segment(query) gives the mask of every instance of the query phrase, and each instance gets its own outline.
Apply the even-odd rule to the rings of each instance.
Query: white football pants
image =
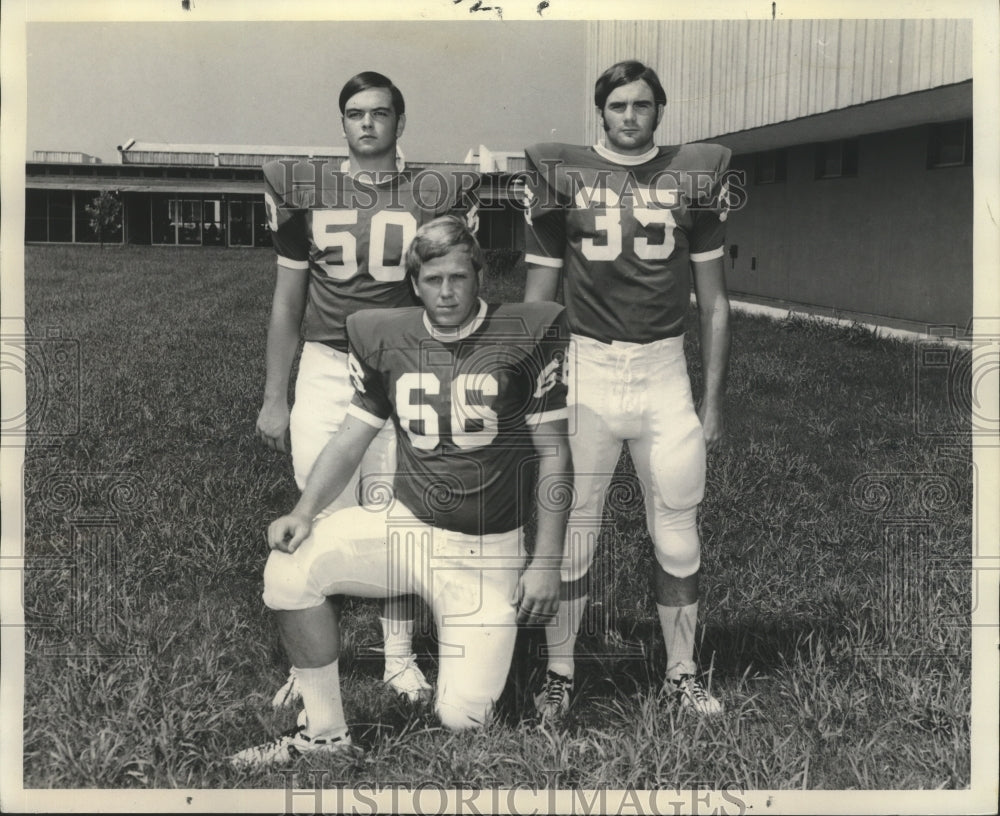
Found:
[[[342,424],[354,392],[348,373],[347,354],[317,342],[306,342],[303,346],[295,388],[295,398],[290,417],[291,451],[295,478],[299,488],[303,489],[313,465],[327,443]],[[369,447],[358,470],[340,496],[324,510],[324,514],[359,504],[358,487],[359,477],[362,483],[361,503],[380,506],[391,499],[395,464],[395,431],[391,421],[386,423]]]
[[[704,435],[694,407],[681,336],[643,344],[616,342],[607,344],[575,334],[571,341],[565,372],[570,408],[570,441],[574,467],[575,500],[568,524],[562,571],[563,582],[576,581],[589,571],[600,532],[606,491],[611,483],[623,442],[627,442],[644,492],[648,530],[654,543],[657,561],[666,572],[681,579],[696,572],[701,561],[695,514],[704,492],[706,457]]]
[[[406,594],[419,594],[431,608],[439,635],[439,668],[436,710],[445,726],[457,730],[485,724],[506,683],[517,632],[514,602],[518,582],[526,557],[519,529],[499,534],[478,536],[445,531],[420,522],[397,501],[389,510],[374,511],[363,507],[347,508],[317,521],[310,537],[292,555],[272,550],[265,568],[263,602],[275,610],[299,610],[319,606],[327,596],[338,594],[375,598]]]

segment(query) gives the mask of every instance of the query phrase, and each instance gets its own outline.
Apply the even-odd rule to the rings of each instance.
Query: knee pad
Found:
[[[654,541],[654,550],[656,559],[662,569],[670,575],[679,578],[684,578],[696,573],[700,566],[700,540],[696,526],[697,508],[692,507],[681,511],[659,508],[656,512],[655,526],[650,531]]]
[[[477,705],[471,701],[459,699],[453,694],[444,693],[439,695],[435,707],[436,712],[443,725],[450,730],[457,731],[483,727],[490,719],[493,707],[492,701]]]
[[[310,587],[308,576],[294,556],[274,549],[266,562],[264,573],[264,585],[263,600],[266,606],[273,610],[288,611],[312,608],[324,602],[325,596]]]

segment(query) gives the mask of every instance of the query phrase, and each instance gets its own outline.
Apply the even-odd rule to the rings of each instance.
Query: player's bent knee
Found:
[[[492,711],[492,701],[488,701],[484,704],[479,704],[469,701],[462,700],[451,697],[439,697],[435,707],[438,716],[444,726],[450,730],[460,731],[483,727],[489,721]]]
[[[678,558],[676,554],[666,554],[657,549],[656,554],[656,558],[659,565],[666,573],[676,578],[686,578],[696,573],[700,567],[700,553],[695,553],[694,557],[688,557]]]
[[[311,608],[324,602],[324,596],[310,587],[307,574],[301,567],[297,560],[290,554],[274,550],[270,555],[264,569],[264,585],[263,600],[266,606],[276,611],[290,611]]]
[[[679,578],[685,578],[697,572],[700,566],[700,541],[696,524],[697,508],[693,507],[686,510],[663,514],[658,518],[654,537],[655,557],[661,568],[670,575]]]

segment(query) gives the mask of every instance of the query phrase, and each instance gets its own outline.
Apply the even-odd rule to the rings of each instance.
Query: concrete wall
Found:
[[[921,126],[860,137],[858,175],[854,178],[815,180],[814,145],[788,147],[786,182],[767,185],[749,185],[747,205],[729,218],[728,239],[739,251],[734,267],[726,260],[730,290],[783,301],[929,324],[953,324],[964,327],[972,315],[972,166],[926,169],[928,126]],[[753,156],[734,156],[733,167],[751,170]],[[751,270],[751,257],[756,256],[756,270]]]

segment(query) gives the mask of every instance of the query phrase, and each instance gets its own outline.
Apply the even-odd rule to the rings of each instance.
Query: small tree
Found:
[[[119,228],[121,223],[122,204],[116,193],[109,190],[102,190],[85,209],[90,218],[89,224],[100,243],[101,248],[103,249],[105,235],[109,232]]]

